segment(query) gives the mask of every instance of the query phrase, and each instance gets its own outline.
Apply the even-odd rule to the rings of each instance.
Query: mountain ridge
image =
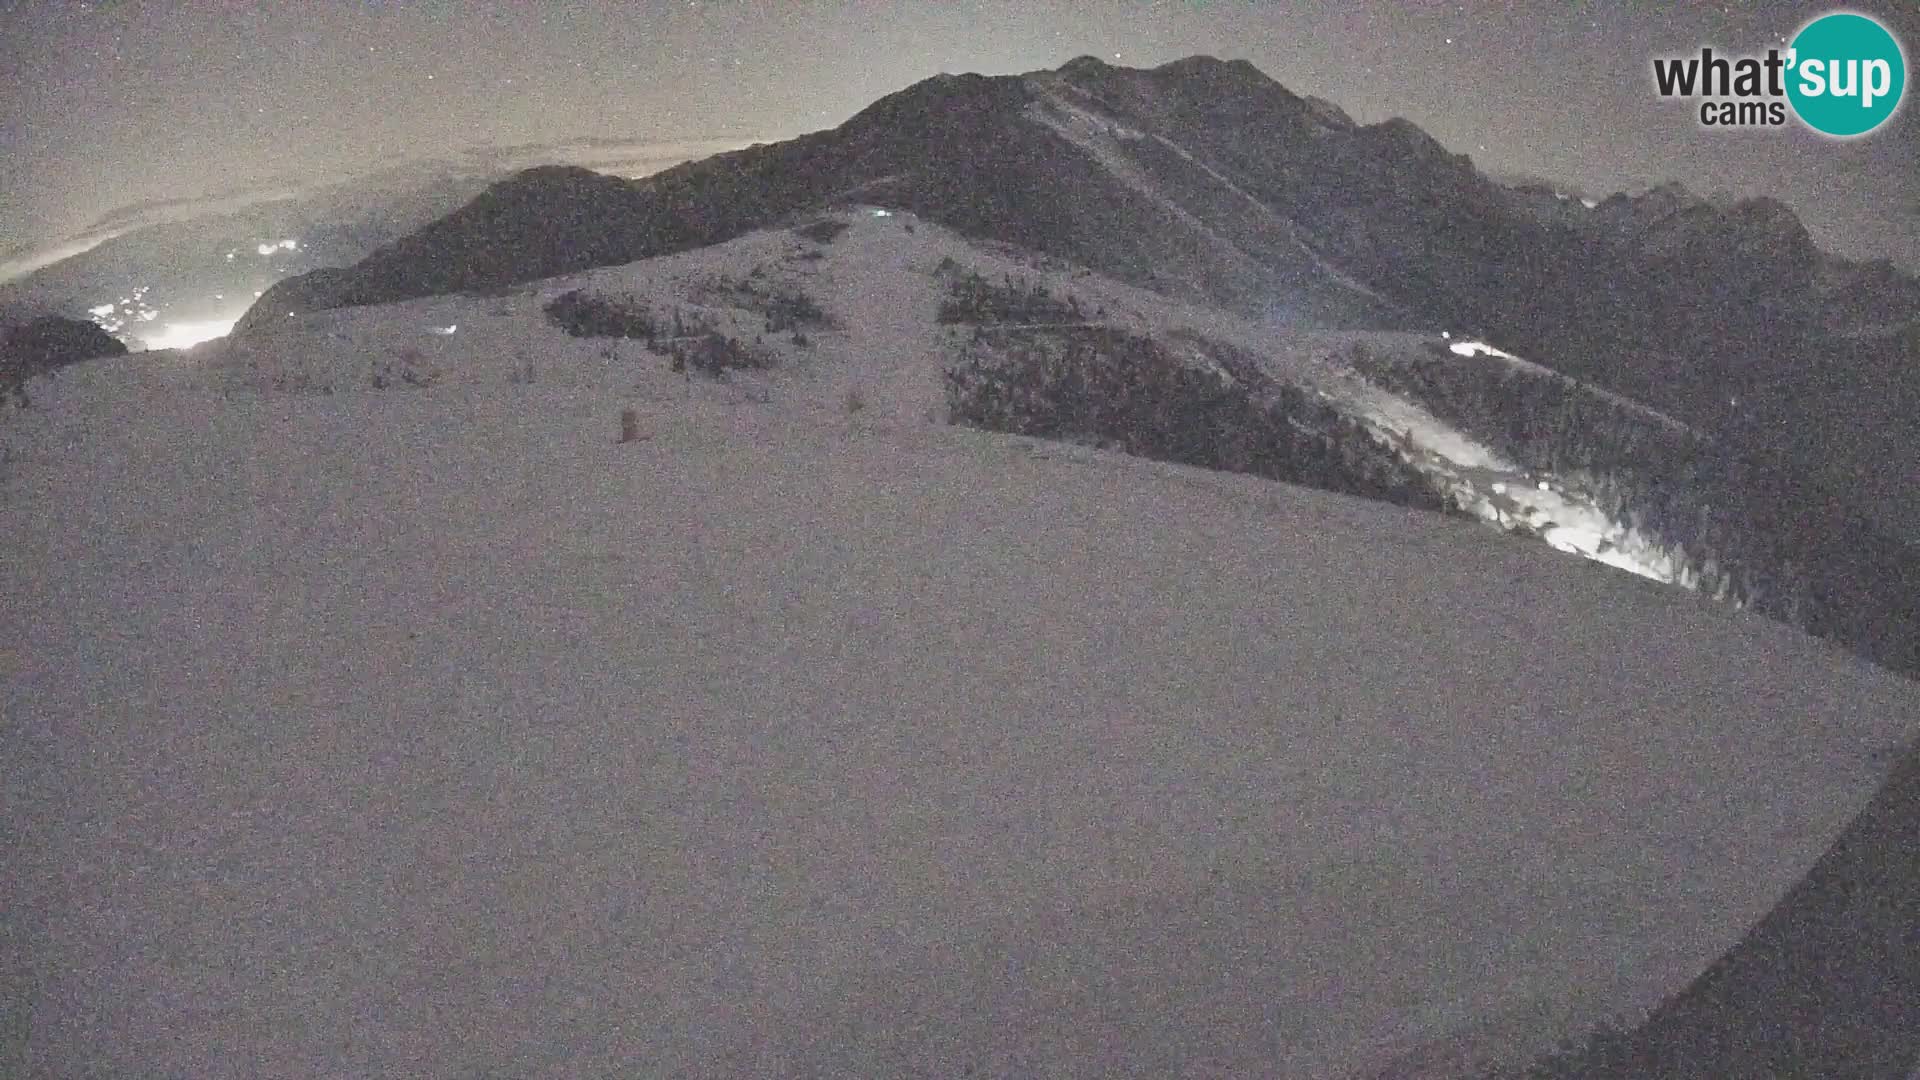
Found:
[[[1721,322],[1729,302],[1764,301],[1771,330],[1811,323],[1803,266],[1818,256],[1804,228],[1784,205],[1762,198],[1722,209],[1672,183],[1638,196],[1613,195],[1582,220],[1544,226],[1522,211],[1519,197],[1403,118],[1359,126],[1334,107],[1298,96],[1247,62],[1195,56],[1147,69],[1122,68],[1085,55],[1053,69],[1014,76],[951,75],[928,79],[881,98],[837,128],[687,163],[640,181],[594,181],[544,168],[523,171],[448,217],[370,256],[341,277],[284,282],[270,291],[243,327],[271,314],[502,286],[718,242],[856,192],[957,229],[1067,257],[1119,277],[1252,311],[1266,294],[1329,291],[1297,306],[1309,317],[1464,319],[1549,359],[1576,329],[1548,314],[1554,303],[1515,301],[1544,291],[1555,302],[1628,288],[1620,303],[1583,304],[1579,317],[1629,324],[1628,341],[1709,347],[1689,309]],[[1678,302],[1657,288],[1685,275],[1722,277],[1734,267],[1750,278],[1737,296]],[[1880,292],[1909,318],[1920,317],[1920,283],[1880,271]],[[1083,131],[1037,130],[1049,106],[1082,122]],[[1327,263],[1375,295],[1370,301],[1312,271]],[[1817,262],[1866,281],[1862,265],[1819,255]],[[532,217],[558,219],[564,228],[543,240]],[[1656,317],[1623,320],[1626,296]],[[595,215],[603,233],[571,228],[573,217]],[[1277,244],[1263,230],[1283,218],[1291,227]],[[1423,254],[1459,264],[1448,271]],[[1314,257],[1286,253],[1297,242]]]
[[[975,238],[1007,243],[1070,261],[1129,284],[1283,325],[1460,332],[1646,403],[1860,492],[1861,503],[1891,528],[1920,537],[1920,501],[1909,497],[1907,478],[1920,468],[1920,415],[1885,409],[1881,426],[1824,435],[1824,414],[1857,406],[1860,385],[1894,384],[1920,398],[1920,362],[1902,332],[1920,322],[1920,281],[1885,263],[1857,263],[1820,252],[1791,210],[1773,199],[1716,202],[1672,183],[1586,205],[1499,183],[1403,118],[1363,125],[1294,93],[1245,62],[1194,57],[1140,70],[1081,56],[1053,70],[1006,76],[940,75],[884,96],[836,128],[683,164],[637,182],[544,168],[519,173],[442,219],[347,268],[281,282],[239,324],[242,335],[293,313],[446,293],[494,291],[551,276],[706,246],[823,209],[858,202],[900,209]]]

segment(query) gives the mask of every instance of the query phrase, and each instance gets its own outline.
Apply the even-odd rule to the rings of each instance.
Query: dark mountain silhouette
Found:
[[[9,364],[20,365],[33,372],[44,371],[98,357],[124,354],[128,351],[125,345],[91,322],[54,316],[44,316],[7,330],[0,340],[0,352]]]
[[[1073,260],[1121,280],[1260,317],[1347,326],[1453,328],[1790,457],[1818,475],[1865,474],[1868,489],[1895,491],[1920,464],[1920,420],[1896,416],[1892,434],[1814,440],[1827,414],[1858,397],[1857,386],[1913,382],[1910,326],[1920,320],[1920,282],[1884,263],[1856,264],[1820,253],[1792,212],[1775,200],[1704,199],[1675,184],[1586,206],[1533,185],[1504,186],[1403,119],[1362,126],[1328,103],[1295,95],[1245,62],[1196,57],[1145,70],[1118,68],[1086,56],[1053,70],[1006,77],[938,76],[884,98],[835,129],[690,163],[635,182],[559,166],[530,170],[494,185],[463,208],[343,270],[318,271],[269,289],[240,330],[304,311],[506,286],[712,244],[829,204],[867,203],[907,210],[962,232]],[[1878,505],[1876,516],[1920,536],[1920,508]]]
[[[69,319],[57,316],[42,316],[10,327],[0,327],[0,406],[10,397],[17,402],[25,402],[23,385],[29,378],[90,359],[126,354],[128,350],[124,344],[90,321]]]
[[[1409,315],[1339,275],[1306,246],[1285,216],[1235,188],[1228,172],[1164,134],[1211,115],[1220,124],[1258,122],[1282,142],[1356,129],[1332,107],[1299,99],[1249,66],[1200,59],[1145,72],[1110,68],[1086,58],[1054,72],[1020,77],[941,76],[886,97],[835,130],[710,158],[633,183],[560,167],[531,170],[495,186],[462,210],[365,260],[348,273],[291,281],[270,292],[244,326],[291,311],[380,302],[450,291],[491,289],[571,270],[630,261],[722,241],[804,210],[854,201],[908,210],[972,236],[1004,241],[1081,262],[1121,279],[1253,311],[1273,305],[1329,321],[1378,326],[1409,322]],[[1253,102],[1236,100],[1248,88],[1259,94]]]
[[[1726,380],[1765,382],[1748,374],[1768,357],[1813,350],[1828,336],[1895,327],[1920,317],[1920,284],[1884,264],[1856,265],[1821,255],[1791,211],[1771,199],[1729,203],[1697,197],[1676,185],[1543,215],[1537,188],[1501,185],[1403,119],[1359,126],[1330,104],[1295,95],[1245,62],[1196,57],[1148,70],[1117,68],[1086,56],[1053,71],[1006,77],[938,76],[880,100],[836,129],[694,162],[636,182],[560,167],[535,168],[493,186],[466,207],[342,271],[284,282],[263,300],[257,317],[465,290],[484,290],[722,241],[803,210],[854,200],[908,210],[961,231],[1072,259],[1118,278],[1260,314],[1382,325],[1411,322],[1473,330],[1521,352],[1641,393],[1675,392],[1698,414],[1723,397]]]

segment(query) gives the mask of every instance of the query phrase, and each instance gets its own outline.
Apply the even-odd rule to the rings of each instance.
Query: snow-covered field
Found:
[[[1494,1021],[1542,1041],[1675,990],[1727,947],[1813,863],[1920,729],[1916,690],[1781,626],[1470,524],[1256,480],[928,424],[939,358],[923,324],[939,294],[918,277],[942,251],[923,226],[904,246],[849,232],[820,263],[793,262],[844,328],[817,334],[760,388],[683,382],[637,344],[534,336],[540,299],[569,287],[333,313],[224,349],[93,363],[34,384],[34,406],[2,420],[0,794],[11,838],[0,900],[9,1068],[24,1076],[1191,1075],[1335,1076],[1363,1072],[1424,1041]],[[430,387],[367,388],[369,362],[405,345],[442,376]],[[664,261],[589,275],[600,287],[689,269]],[[616,444],[621,409],[634,409],[642,438]],[[862,296],[892,315],[849,313]]]

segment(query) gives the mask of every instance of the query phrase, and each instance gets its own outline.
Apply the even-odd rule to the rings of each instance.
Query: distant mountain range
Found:
[[[177,347],[225,333],[263,291],[287,277],[322,268],[348,266],[468,203],[491,183],[533,163],[564,161],[630,176],[644,175],[697,156],[746,145],[741,139],[586,139],[554,143],[480,147],[444,158],[390,161],[364,174],[290,178],[198,197],[156,200],[121,208],[95,222],[80,234],[34,248],[0,253],[0,326],[13,326],[44,316],[92,319],[133,346]]]
[[[1245,62],[1196,57],[1141,71],[1082,57],[1055,70],[1008,77],[938,76],[880,100],[838,128],[683,165],[635,182],[568,167],[534,168],[494,184],[465,206],[343,268],[314,271],[271,288],[240,327],[307,311],[503,286],[713,244],[805,211],[856,201],[904,209],[978,239],[1001,241],[1070,260],[1129,283],[1275,322],[1337,327],[1454,329],[1649,402],[1829,482],[1853,484],[1880,519],[1920,537],[1920,509],[1905,493],[1920,447],[1920,281],[1884,262],[1858,263],[1819,252],[1794,214],[1775,200],[1711,201],[1673,184],[1592,204],[1533,185],[1502,185],[1404,119],[1361,126],[1330,103],[1294,94]],[[1811,434],[1836,416],[1861,417],[1838,438]]]
[[[158,347],[169,343],[182,326],[205,327],[201,337],[224,332],[265,290],[283,278],[320,267],[347,265],[465,204],[500,175],[445,163],[422,163],[384,170],[364,177],[276,195],[221,209],[181,208],[182,220],[168,220],[177,210],[166,206],[135,208],[101,224],[82,251],[0,285],[0,318],[10,322],[48,315],[93,319],[126,341]]]

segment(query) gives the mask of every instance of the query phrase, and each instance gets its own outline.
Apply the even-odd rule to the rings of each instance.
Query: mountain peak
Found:
[[[1717,213],[1710,201],[1695,194],[1679,181],[1668,181],[1652,187],[1637,196],[1619,192],[1609,196],[1599,204],[1598,210],[1610,219],[1642,222],[1648,224],[1666,219],[1690,210],[1703,209]]]
[[[1668,181],[1649,189],[1634,202],[1644,210],[1662,213],[1672,213],[1692,207],[1708,205],[1708,201],[1694,193],[1679,181]]]
[[[1800,264],[1810,263],[1818,259],[1818,253],[1809,232],[1796,214],[1780,200],[1767,197],[1742,199],[1725,213],[1729,224],[1751,249],[1765,252],[1771,257]]]
[[[504,202],[515,202],[553,192],[566,192],[582,198],[621,198],[631,191],[633,183],[622,178],[575,165],[547,164],[524,169],[493,183],[476,198],[475,203],[482,205]]]
[[[582,179],[604,175],[581,166],[565,164],[544,164],[527,168],[514,174],[502,183],[525,182],[566,179]]]
[[[1420,126],[1404,118],[1393,117],[1364,129],[1389,143],[1408,151],[1415,160],[1433,162],[1465,161],[1464,155],[1457,158]]]
[[[1789,231],[1797,230],[1802,227],[1797,215],[1784,203],[1772,197],[1761,196],[1738,201],[1729,210],[1729,215],[1759,225]]]
[[[1329,127],[1346,130],[1353,129],[1357,126],[1348,113],[1338,105],[1326,99],[1315,96],[1308,96],[1303,99],[1310,112],[1323,123]]]
[[[1203,54],[1172,61],[1151,69],[1149,74],[1158,81],[1182,87],[1185,94],[1202,97],[1264,99],[1278,92],[1292,100],[1295,96],[1245,59],[1225,60]]]
[[[1253,76],[1263,81],[1271,81],[1250,62],[1243,59],[1225,60],[1206,54],[1197,54],[1162,64],[1151,70],[1157,74],[1180,76],[1196,74],[1209,75],[1222,75],[1229,74],[1240,77]]]
[[[1057,69],[1058,73],[1069,78],[1103,75],[1114,68],[1093,55],[1081,55],[1070,60]]]
[[[1298,96],[1246,61],[1196,55],[1148,68],[1125,68],[1087,54],[1051,70],[1004,76],[961,74],[930,78],[886,96],[834,129],[675,167],[636,183],[564,165],[526,170],[425,229],[376,251],[353,268],[277,284],[240,328],[300,311],[504,286],[711,245],[799,214],[861,200],[908,212],[966,236],[1011,244],[1077,263],[1135,286],[1260,316],[1350,328],[1473,322],[1494,327],[1522,308],[1535,320],[1531,351],[1584,348],[1595,329],[1632,318],[1641,342],[1664,345],[1744,354],[1719,328],[1737,324],[1751,296],[1766,295],[1780,323],[1808,317],[1800,266],[1811,258],[1803,232],[1777,203],[1722,209],[1674,184],[1553,215],[1490,183],[1471,162],[1404,118],[1360,126],[1329,103]],[[1723,255],[1772,270],[1748,291],[1695,298],[1650,287],[1685,258],[1698,261]],[[1634,306],[1579,308],[1583,299],[1645,286]],[[1539,273],[1510,274],[1522,262]]]

